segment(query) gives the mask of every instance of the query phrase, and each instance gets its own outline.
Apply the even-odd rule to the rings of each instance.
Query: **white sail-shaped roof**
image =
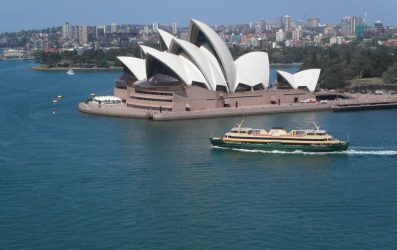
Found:
[[[185,69],[189,76],[191,81],[190,85],[192,85],[194,81],[195,82],[201,83],[205,85],[207,89],[211,90],[211,88],[204,76],[198,67],[192,62],[191,62],[189,57],[185,54],[182,54],[178,56],[182,62],[185,68]]]
[[[158,32],[160,36],[161,42],[160,40],[161,49],[164,51],[169,50],[171,43],[172,39],[176,38],[171,34],[163,30],[159,29],[158,28]],[[165,48],[162,47],[165,45]]]
[[[252,87],[259,84],[262,84],[264,88],[268,88],[269,84],[269,61],[268,54],[264,52],[251,52],[240,57],[235,61],[237,72],[238,83],[241,83]],[[234,92],[237,87],[237,83],[233,91]]]
[[[318,83],[319,77],[320,77],[321,69],[310,69],[302,71],[294,74],[282,71],[277,71],[277,75],[278,73],[293,89],[297,89],[300,87],[307,87],[307,88],[310,92],[314,92]]]
[[[159,29],[161,51],[145,46],[141,46],[142,51],[146,56],[146,60],[138,58],[128,57],[118,57],[124,66],[139,80],[143,80],[148,79],[157,73],[164,74],[177,78],[189,86],[194,84],[206,86],[209,89],[214,91],[219,90],[231,92],[235,92],[239,84],[252,87],[261,84],[267,89],[269,82],[269,61],[267,53],[263,52],[253,52],[242,56],[234,62],[230,52],[226,44],[216,32],[207,25],[197,20],[191,20],[189,27],[189,40],[186,41],[178,39],[166,31]],[[295,76],[280,72],[295,89],[303,82],[311,89],[313,85],[319,78],[311,78],[315,72],[302,73]]]
[[[206,57],[202,50],[193,44],[183,40],[179,39],[173,39],[170,48],[170,52],[176,54],[183,52],[187,54],[189,58],[200,70],[207,82],[208,82],[211,90],[216,90],[217,82],[225,82],[221,75],[222,73],[214,64],[210,59]]]
[[[239,84],[243,84],[252,87],[251,82],[247,73],[240,68],[238,67],[236,67],[237,72],[237,76],[236,81],[237,79],[237,83],[233,92],[235,92]]]
[[[281,76],[293,89],[297,89],[299,87],[295,85],[294,76],[294,75],[288,72],[277,70],[277,74]]]
[[[314,92],[318,83],[319,77],[320,77],[321,69],[309,69],[307,70],[301,71],[295,74],[294,73],[294,78],[295,82],[298,86],[298,87],[302,86],[306,86],[309,90],[309,91]]]
[[[222,73],[222,69],[214,55],[215,54],[212,54],[209,48],[205,45],[204,45],[200,47],[200,49],[203,53],[207,60],[211,66],[210,69],[211,69],[211,73],[214,78],[215,83],[216,81],[216,86],[220,86],[225,87],[227,91],[230,91],[223,74]]]
[[[141,48],[146,55],[147,59],[146,58],[147,77],[148,79],[153,76],[148,74],[151,72],[150,67],[154,67],[150,63],[149,57],[153,57],[158,61],[165,65],[185,83],[186,85],[191,86],[193,82],[197,82],[202,83],[210,89],[207,82],[204,77],[201,73],[199,69],[191,62],[187,59],[182,56],[175,55],[167,52],[162,52],[152,48],[145,46],[141,46]]]
[[[223,40],[219,36],[216,32],[207,25],[197,20],[192,19],[189,26],[189,41],[199,47],[206,43],[211,47],[210,51],[216,55],[214,55],[221,67],[224,76],[228,84],[230,90],[235,89],[236,81],[236,68],[231,54],[228,48]],[[202,39],[202,34],[205,38],[204,42]]]
[[[134,76],[139,80],[147,79],[146,78],[146,73],[145,60],[139,58],[131,57],[119,56],[121,57],[117,57],[122,63],[125,67],[127,67]]]
[[[149,67],[153,67],[150,63],[149,57],[152,57],[159,61],[165,65],[184,82],[188,85],[190,85],[191,81],[186,72],[183,65],[178,56],[168,53],[159,51],[155,49],[145,46],[141,46],[142,51],[146,54],[146,58],[147,78],[148,79],[153,76],[151,74],[150,76],[151,68]]]

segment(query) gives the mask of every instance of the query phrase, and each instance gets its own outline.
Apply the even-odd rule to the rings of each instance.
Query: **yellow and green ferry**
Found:
[[[211,145],[226,148],[230,148],[254,150],[275,151],[279,151],[292,152],[296,151],[309,152],[324,152],[345,151],[349,146],[349,142],[335,139],[324,130],[320,130],[319,126],[314,123],[314,129],[297,129],[289,131],[283,128],[276,127],[269,130],[262,129],[244,128],[242,122],[221,137],[214,137],[210,138]]]

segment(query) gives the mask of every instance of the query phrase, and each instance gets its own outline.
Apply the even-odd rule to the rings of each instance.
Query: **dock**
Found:
[[[129,107],[124,103],[108,105],[102,104],[97,104],[90,101],[80,102],[78,107],[80,112],[94,115],[120,117],[123,118],[136,118],[160,121],[195,119],[233,116],[254,115],[258,115],[284,113],[309,112],[328,111],[340,112],[343,111],[354,111],[380,109],[384,109],[397,108],[397,95],[376,96],[372,95],[356,94],[349,99],[328,101],[327,103],[287,103],[281,104],[257,105],[233,107],[226,107],[202,110],[182,111],[172,111],[146,110]]]
[[[391,101],[389,102],[380,102],[360,103],[340,104],[339,104],[332,107],[332,111],[336,112],[351,111],[360,111],[367,110],[386,109],[397,108],[397,102],[395,101]]]

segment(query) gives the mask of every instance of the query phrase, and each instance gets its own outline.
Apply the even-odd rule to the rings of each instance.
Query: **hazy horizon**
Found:
[[[265,0],[252,0],[242,5],[241,1],[231,0],[227,1],[223,0],[218,1],[202,0],[194,5],[188,2],[179,0],[157,1],[140,1],[116,0],[110,1],[96,0],[88,0],[84,1],[72,0],[61,2],[50,0],[35,1],[31,0],[2,0],[0,11],[0,33],[60,26],[66,22],[76,25],[83,24],[92,25],[103,24],[110,25],[113,21],[119,24],[150,24],[154,21],[158,21],[162,25],[170,25],[175,22],[182,26],[186,26],[191,18],[199,19],[211,25],[220,24],[226,24],[247,23],[262,20],[273,22],[277,16],[291,15],[294,21],[315,17],[320,18],[321,23],[339,23],[341,17],[350,15],[363,16],[367,12],[367,24],[372,25],[376,20],[380,20],[386,25],[397,25],[397,16],[393,13],[397,6],[397,2],[361,0],[348,1],[336,0],[328,3],[315,0],[303,0],[299,1],[283,0],[276,2]]]

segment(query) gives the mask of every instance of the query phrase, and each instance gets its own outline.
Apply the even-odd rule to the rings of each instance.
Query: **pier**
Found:
[[[380,109],[384,109],[397,108],[397,103],[396,101],[393,101],[389,102],[376,102],[366,103],[346,104],[340,104],[332,107],[333,112],[352,111],[371,110]]]

